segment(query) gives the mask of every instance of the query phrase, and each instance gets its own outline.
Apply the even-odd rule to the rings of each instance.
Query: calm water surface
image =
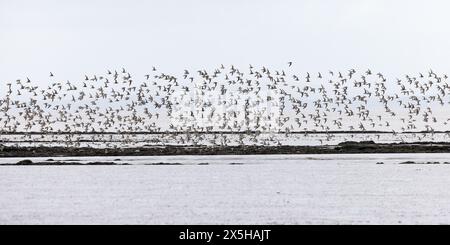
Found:
[[[404,165],[398,163],[406,160],[425,161],[449,161],[450,154],[343,154],[339,155],[282,155],[250,156],[187,156],[118,158],[133,164],[126,166],[2,166],[0,173],[0,224],[7,224],[401,224],[450,224],[450,165],[445,164],[429,165],[420,164]],[[142,164],[151,162],[178,162],[185,165],[167,166],[151,166]],[[93,159],[78,158],[79,160],[88,161]],[[209,165],[196,165],[199,163],[209,163]],[[375,164],[381,160],[385,164]]]

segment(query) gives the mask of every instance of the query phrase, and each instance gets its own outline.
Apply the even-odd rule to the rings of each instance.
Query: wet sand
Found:
[[[126,148],[101,148],[79,147],[26,147],[0,146],[0,157],[51,157],[74,156],[154,156],[177,155],[242,155],[265,154],[334,154],[357,153],[450,153],[450,143],[446,142],[426,142],[404,143],[381,144],[371,141],[353,142],[352,140],[335,145],[311,146],[253,146],[249,145],[241,146],[157,146]]]

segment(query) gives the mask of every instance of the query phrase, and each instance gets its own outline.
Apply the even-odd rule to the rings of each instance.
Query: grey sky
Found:
[[[124,66],[132,73],[139,75],[149,71],[153,65],[166,72],[180,72],[184,69],[214,68],[222,63],[248,67],[248,63],[276,68],[286,67],[286,61],[294,61],[293,68],[299,71],[326,71],[330,69],[369,68],[398,76],[405,73],[422,72],[432,68],[440,72],[450,72],[450,29],[448,25],[450,21],[450,1],[382,1],[378,0],[308,1],[240,1],[235,0],[209,1],[205,0],[177,1],[98,0],[70,1],[44,0],[40,1],[24,0],[0,0],[0,80],[5,81],[28,76],[34,80],[45,82],[51,70],[60,79],[82,79],[85,74],[102,74],[108,69],[119,69]]]

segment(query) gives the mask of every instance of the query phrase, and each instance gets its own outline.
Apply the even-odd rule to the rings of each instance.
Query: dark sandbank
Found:
[[[7,166],[11,165],[18,166],[54,166],[75,165],[130,165],[126,163],[120,163],[120,164],[113,162],[103,162],[99,161],[84,163],[80,163],[79,160],[72,161],[66,160],[68,161],[56,161],[52,159],[48,159],[47,161],[38,162],[34,162],[28,159],[23,160],[16,162],[18,163],[3,164],[0,166]]]
[[[450,162],[442,162],[432,161],[422,162],[408,161],[404,161],[406,162],[401,162],[398,164],[428,164],[426,165],[433,164],[450,164]]]
[[[423,142],[382,144],[371,141],[363,141],[359,142],[349,141],[334,145],[310,146],[262,146],[256,145],[234,146],[157,146],[126,148],[104,148],[74,147],[16,147],[2,146],[0,152],[0,157],[48,157],[91,156],[152,156],[175,155],[239,155],[262,154],[328,154],[363,153],[450,153],[450,143],[446,142]]]

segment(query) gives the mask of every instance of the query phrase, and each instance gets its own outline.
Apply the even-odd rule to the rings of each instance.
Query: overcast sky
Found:
[[[108,69],[120,69],[124,67],[134,74],[145,74],[153,65],[166,72],[180,72],[185,69],[213,68],[221,64],[233,64],[245,67],[249,64],[278,68],[285,67],[288,61],[294,61],[293,69],[300,71],[326,71],[330,69],[369,68],[398,76],[408,72],[422,72],[432,68],[440,72],[450,72],[450,1],[382,1],[378,0],[306,1],[266,1],[208,0],[180,1],[96,0],[61,1],[57,0],[0,0],[0,78],[2,82],[27,76],[44,82],[51,70],[60,79],[82,79],[85,74],[102,74]]]

